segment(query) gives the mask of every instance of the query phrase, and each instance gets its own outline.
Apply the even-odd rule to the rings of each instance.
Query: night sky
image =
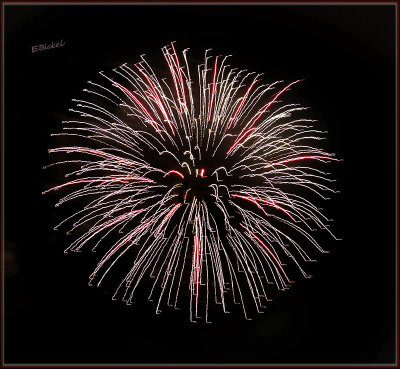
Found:
[[[386,5],[351,6],[219,5],[123,5],[5,6],[4,187],[4,309],[4,363],[394,363],[395,319],[395,7]],[[72,102],[89,80],[99,80],[98,71],[109,71],[123,63],[136,63],[143,53],[156,69],[165,67],[161,48],[174,40],[181,51],[188,47],[194,60],[201,60],[205,49],[212,48],[214,55],[231,55],[230,65],[264,74],[265,81],[306,79],[295,90],[295,101],[311,107],[310,118],[318,120],[318,128],[329,132],[323,147],[345,161],[330,168],[340,193],[323,206],[328,217],[335,219],[331,230],[344,241],[336,241],[321,232],[315,236],[331,254],[320,255],[316,264],[305,266],[315,278],[305,280],[298,273],[295,285],[288,291],[277,293],[265,312],[248,321],[239,313],[225,315],[216,313],[212,324],[190,323],[186,308],[157,315],[153,304],[143,301],[128,307],[120,301],[111,301],[111,289],[90,287],[86,284],[99,256],[89,251],[71,255],[62,253],[71,240],[63,233],[52,230],[63,218],[65,210],[53,207],[57,197],[40,195],[53,180],[42,168],[51,161],[47,151],[52,145],[50,134],[58,131]],[[62,41],[66,44],[59,48],[32,53],[32,46]]]

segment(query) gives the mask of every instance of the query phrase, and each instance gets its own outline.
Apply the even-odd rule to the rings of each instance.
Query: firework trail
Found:
[[[155,301],[157,314],[164,304],[178,308],[179,300],[188,299],[191,321],[201,317],[207,321],[210,305],[218,305],[227,313],[229,303],[241,304],[247,320],[249,305],[261,313],[267,301],[267,287],[272,284],[282,291],[292,283],[284,261],[290,259],[306,278],[301,263],[311,260],[303,245],[325,252],[310,233],[316,228],[328,231],[328,220],[310,199],[316,196],[325,199],[327,193],[335,192],[328,186],[334,181],[314,165],[339,160],[313,145],[326,133],[315,129],[313,120],[293,117],[305,109],[297,104],[284,104],[279,99],[301,80],[286,84],[279,82],[263,85],[259,75],[227,66],[227,57],[212,57],[206,50],[204,63],[197,67],[197,74],[190,70],[186,49],[178,56],[173,43],[162,49],[169,70],[165,78],[158,76],[144,59],[132,66],[124,64],[115,70],[112,78],[101,72],[105,84],[88,81],[87,100],[74,100],[76,119],[63,122],[63,132],[55,134],[79,145],[54,148],[49,153],[60,153],[64,159],[50,164],[76,168],[65,175],[71,179],[44,192],[70,190],[57,204],[84,199],[86,205],[58,225],[72,224],[69,231],[79,235],[66,251],[80,252],[85,246],[104,253],[90,277],[90,283],[99,285],[116,264],[130,262],[126,275],[113,296],[131,304],[140,283],[153,277],[148,298]]]

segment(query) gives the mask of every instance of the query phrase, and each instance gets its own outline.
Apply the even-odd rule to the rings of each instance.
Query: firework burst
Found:
[[[307,277],[301,263],[310,259],[304,245],[325,252],[310,233],[315,227],[329,232],[328,220],[310,199],[335,192],[329,186],[332,181],[316,164],[339,160],[314,145],[325,133],[315,129],[313,121],[299,116],[305,108],[295,104],[284,104],[279,100],[291,87],[300,82],[263,84],[260,75],[230,68],[227,64],[227,57],[205,55],[204,63],[197,66],[197,73],[190,70],[186,49],[179,56],[173,44],[162,49],[168,68],[165,78],[157,75],[143,57],[140,62],[132,66],[124,64],[115,70],[112,78],[101,71],[104,84],[88,82],[87,99],[74,101],[75,107],[71,110],[77,118],[63,122],[63,132],[55,134],[74,144],[48,150],[68,157],[50,164],[75,168],[67,174],[71,179],[44,192],[67,191],[57,204],[78,200],[86,205],[56,226],[71,224],[68,231],[78,235],[66,251],[78,252],[87,247],[104,253],[90,277],[90,284],[100,285],[114,265],[130,264],[114,296],[131,305],[140,285],[151,280],[148,299],[155,301],[157,314],[165,304],[178,308],[181,300],[188,300],[191,321],[203,316],[207,322],[210,305],[219,305],[226,313],[229,303],[240,304],[247,319],[250,305],[261,313],[266,303],[269,284],[283,291],[292,283],[284,262],[289,259]]]

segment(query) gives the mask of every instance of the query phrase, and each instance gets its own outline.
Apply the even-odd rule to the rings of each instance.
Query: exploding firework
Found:
[[[305,108],[297,104],[284,104],[279,99],[299,82],[263,84],[259,75],[227,66],[227,57],[205,55],[204,63],[197,66],[197,74],[190,70],[186,49],[179,56],[173,44],[162,49],[168,67],[166,75],[156,74],[144,58],[132,67],[125,63],[115,70],[112,78],[100,71],[104,84],[88,81],[87,99],[73,100],[76,108],[70,109],[77,118],[63,122],[63,132],[56,135],[73,144],[48,150],[64,157],[49,166],[64,165],[70,170],[66,176],[72,179],[45,191],[67,191],[56,206],[66,202],[86,204],[58,225],[71,224],[68,231],[78,235],[66,251],[78,252],[87,246],[104,253],[90,277],[90,284],[100,285],[110,270],[127,268],[114,296],[131,305],[142,284],[148,285],[149,299],[155,301],[157,314],[165,304],[176,308],[186,299],[192,322],[201,316],[207,321],[211,305],[220,306],[225,313],[229,304],[240,304],[247,319],[250,305],[261,313],[266,304],[268,288],[273,284],[280,290],[287,289],[292,282],[284,262],[288,259],[307,278],[301,264],[305,261],[313,261],[304,248],[312,248],[325,252],[311,234],[315,227],[329,232],[328,220],[315,205],[314,197],[326,198],[326,193],[333,193],[328,175],[318,167],[337,158],[314,146],[326,133],[314,129],[315,122],[300,116]]]

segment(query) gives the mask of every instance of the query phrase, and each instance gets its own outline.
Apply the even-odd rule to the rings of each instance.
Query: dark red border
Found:
[[[332,5],[339,4],[358,5],[371,4],[382,5],[396,5],[397,62],[396,67],[397,74],[396,93],[397,100],[400,96],[399,91],[399,31],[400,9],[398,0],[389,1],[359,0],[338,0],[334,1],[320,0],[297,1],[279,0],[274,1],[254,0],[245,1],[235,0],[221,0],[217,1],[207,0],[178,1],[160,0],[134,1],[130,0],[116,0],[120,4],[170,4],[176,6],[188,4],[241,4],[245,5],[256,4],[267,4]],[[274,364],[178,364],[120,364],[88,365],[76,364],[48,365],[38,364],[24,365],[3,363],[3,338],[4,332],[1,328],[0,368],[100,368],[194,368],[274,368]],[[0,12],[1,24],[0,34],[1,38],[1,45],[0,82],[1,86],[0,99],[1,112],[3,112],[3,34],[3,5],[20,4],[41,4],[45,3],[54,5],[63,4],[72,4],[76,5],[81,3],[119,5],[110,0],[69,0],[60,2],[29,0],[14,0],[4,1],[0,0],[1,6]],[[0,257],[1,281],[0,285],[1,323],[3,322],[4,313],[3,296],[3,192],[3,113],[1,117],[0,142],[0,190],[1,194],[0,201],[0,234],[1,250]],[[399,347],[396,347],[396,363],[384,365],[356,364],[309,364],[275,365],[276,368],[374,368],[399,368],[398,355]],[[400,237],[398,224],[396,230],[396,246],[397,260],[396,277],[398,283],[400,278],[399,268],[400,254],[399,245]],[[400,117],[398,101],[395,101],[396,105],[397,142],[396,153],[398,161],[400,153],[398,145],[400,136],[399,121]],[[397,325],[396,329],[397,339],[399,345],[399,292],[397,287],[396,295],[397,309]],[[400,220],[399,205],[399,169],[397,166],[397,219]]]
[[[331,0],[307,0],[303,1],[299,0],[247,0],[186,0],[177,0],[173,1],[169,0],[144,0],[140,1],[132,0],[68,0],[62,1],[42,0],[44,1],[36,0],[1,0],[0,3],[8,5],[21,3],[28,4],[41,4],[64,5],[71,3],[72,4],[102,4],[117,5],[122,3],[141,4],[153,4],[157,5],[161,3],[176,6],[188,4],[208,4],[206,5],[215,4],[241,4],[245,5],[258,4],[283,4],[296,5],[294,4],[303,5],[303,4],[310,5],[310,4],[317,5],[332,5],[339,4],[358,5],[373,4],[380,5],[384,4],[389,5],[395,5],[400,2],[397,0]]]

